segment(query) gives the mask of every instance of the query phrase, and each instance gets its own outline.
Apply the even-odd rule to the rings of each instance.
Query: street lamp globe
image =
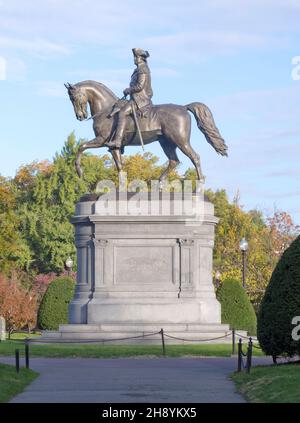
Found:
[[[216,290],[220,285],[220,282],[221,274],[219,270],[218,269],[215,273],[215,278],[214,282]]]
[[[240,249],[242,252],[246,252],[248,249],[248,243],[245,237],[244,236],[240,242]]]
[[[66,268],[69,270],[71,270],[73,266],[73,261],[70,256],[69,258],[68,256],[68,258],[65,263]]]

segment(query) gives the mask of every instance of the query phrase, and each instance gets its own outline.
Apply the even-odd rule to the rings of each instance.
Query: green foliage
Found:
[[[266,354],[274,356],[285,355],[292,356],[300,353],[300,342],[292,340],[292,329],[295,327],[291,324],[293,318],[300,315],[300,235],[283,254],[274,271],[264,296],[259,310],[258,319],[258,338],[261,346]]]
[[[38,324],[41,329],[57,330],[60,324],[68,323],[68,306],[73,297],[74,293],[75,284],[74,280],[69,277],[59,277],[50,283],[49,287],[44,296],[40,306],[38,318]]]
[[[208,189],[205,193],[208,198],[215,206],[215,214],[220,220],[216,228],[214,255],[214,268],[220,271],[222,280],[229,278],[241,280],[242,276],[242,259],[239,247],[239,243],[242,237],[246,237],[249,243],[249,247],[246,258],[246,280],[247,292],[254,305],[259,304],[261,298],[270,278],[278,259],[274,248],[272,234],[261,213],[257,210],[246,212],[239,203],[239,196],[237,195],[232,202],[229,201],[225,190],[217,190],[215,193]]]
[[[0,271],[7,273],[13,268],[19,268],[28,270],[31,263],[31,253],[19,230],[19,226],[20,222],[16,212],[16,206],[17,200],[13,185],[10,180],[5,178],[0,175],[0,219],[1,223],[0,228]]]
[[[221,302],[222,315],[222,323],[226,323],[230,325],[231,328],[245,330],[251,335],[256,335],[256,315],[253,307],[246,293],[239,282],[234,279],[225,279],[217,291],[217,299]]]
[[[40,272],[60,272],[64,267],[64,262],[69,255],[75,258],[74,231],[70,219],[74,212],[75,208],[75,204],[79,199],[81,195],[87,191],[87,185],[84,180],[79,178],[74,170],[74,162],[78,150],[79,142],[76,142],[74,134],[71,134],[66,142],[61,154],[56,154],[52,165],[49,171],[41,171],[36,174],[34,183],[31,183],[31,195],[26,195],[25,200],[20,203],[18,212],[20,217],[22,231],[33,254],[34,261],[33,265]],[[24,192],[20,192],[21,199]]]

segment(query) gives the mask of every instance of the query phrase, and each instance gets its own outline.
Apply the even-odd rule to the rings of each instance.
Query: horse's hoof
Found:
[[[166,190],[167,186],[166,181],[167,183],[166,179],[162,179],[164,180],[159,180],[158,188],[159,192],[167,191]]]

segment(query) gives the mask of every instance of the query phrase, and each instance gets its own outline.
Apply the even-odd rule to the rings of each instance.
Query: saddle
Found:
[[[142,108],[138,108],[132,100],[132,107],[135,107],[136,114],[138,121],[139,126],[142,133],[147,132],[152,132],[150,133],[156,132],[160,130],[160,125],[158,121],[157,114],[157,107],[150,104]],[[129,101],[121,97],[113,106],[112,110],[108,116],[108,117],[112,117],[118,113],[125,105]],[[126,133],[130,136],[137,131],[136,127],[135,122],[131,113],[127,118],[126,129]]]

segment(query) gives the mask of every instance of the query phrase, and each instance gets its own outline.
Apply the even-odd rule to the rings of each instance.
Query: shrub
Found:
[[[221,304],[221,309],[222,323],[226,323],[230,325],[231,328],[243,330],[247,331],[251,335],[256,335],[256,315],[253,307],[245,291],[238,280],[230,278],[229,279],[225,279],[217,291],[217,298]]]
[[[40,306],[38,320],[39,327],[42,329],[57,330],[60,324],[68,323],[68,306],[73,297],[74,292],[75,284],[73,279],[69,277],[59,277],[51,282],[44,296]]]
[[[292,356],[300,353],[300,342],[292,339],[291,333],[293,328],[292,321],[293,317],[300,315],[300,237],[298,237],[284,253],[275,268],[264,296],[258,314],[258,340],[265,353],[274,357],[281,355],[285,355]]]
[[[33,289],[36,293],[38,301],[39,305],[40,304],[50,284],[53,280],[57,279],[58,275],[54,272],[49,272],[51,273],[42,273],[35,275],[33,282]],[[71,272],[71,277],[76,280],[76,272]],[[60,275],[61,276],[59,277],[64,276],[64,277],[68,275],[67,270]]]

